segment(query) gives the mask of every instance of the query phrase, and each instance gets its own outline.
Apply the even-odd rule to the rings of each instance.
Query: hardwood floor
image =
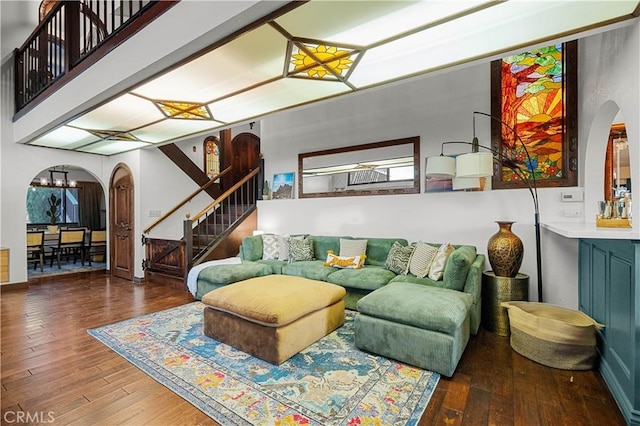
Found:
[[[193,300],[188,293],[155,284],[138,285],[101,273],[85,273],[30,282],[28,289],[1,290],[1,327],[0,360],[2,424],[46,423],[88,425],[177,425],[216,424],[210,418],[88,335],[87,329],[187,303]],[[600,374],[594,371],[570,371],[551,369],[535,363],[512,351],[507,339],[483,330],[471,340],[452,379],[442,378],[419,425],[486,425],[625,425],[624,420]]]

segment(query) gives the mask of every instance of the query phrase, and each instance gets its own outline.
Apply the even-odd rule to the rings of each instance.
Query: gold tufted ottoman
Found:
[[[204,331],[206,335],[273,364],[279,364],[342,325],[345,317],[344,297],[346,292],[342,286],[295,276],[277,275],[270,275],[246,280],[215,289],[203,296],[202,301],[206,306],[204,310]]]

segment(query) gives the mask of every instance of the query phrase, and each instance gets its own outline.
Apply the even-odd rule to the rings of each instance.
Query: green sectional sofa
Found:
[[[356,332],[356,345],[362,349],[447,375],[452,375],[471,334],[477,334],[480,325],[481,305],[481,279],[485,264],[485,256],[477,253],[475,247],[467,245],[453,245],[443,266],[444,270],[440,279],[421,278],[409,272],[389,267],[390,253],[401,247],[405,252],[416,246],[401,238],[380,238],[306,235],[298,238],[307,238],[313,247],[314,260],[291,261],[292,254],[281,248],[279,253],[268,253],[276,235],[267,240],[262,234],[243,238],[237,263],[216,265],[202,269],[197,276],[195,295],[199,300],[212,289],[250,278],[273,274],[293,275],[340,285],[346,289],[345,305],[349,309],[357,311],[355,322]],[[366,240],[366,255],[363,266],[357,269],[327,266],[327,253],[340,254],[341,240]],[[284,237],[279,237],[281,247],[286,245]],[[441,244],[429,244],[437,248]]]

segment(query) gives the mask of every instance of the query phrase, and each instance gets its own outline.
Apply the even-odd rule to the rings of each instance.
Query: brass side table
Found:
[[[481,323],[484,328],[501,336],[509,336],[510,332],[508,314],[507,310],[499,305],[504,301],[528,301],[529,281],[529,275],[518,273],[516,277],[501,277],[497,276],[491,271],[484,271],[482,281],[482,314]]]

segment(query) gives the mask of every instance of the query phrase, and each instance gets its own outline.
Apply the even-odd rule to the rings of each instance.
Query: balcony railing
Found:
[[[79,71],[87,67],[170,7],[178,1],[139,0],[119,1],[93,0],[61,1],[46,15],[21,48],[14,50],[15,76],[15,101],[16,113],[55,86],[63,84],[71,78],[74,70]]]

